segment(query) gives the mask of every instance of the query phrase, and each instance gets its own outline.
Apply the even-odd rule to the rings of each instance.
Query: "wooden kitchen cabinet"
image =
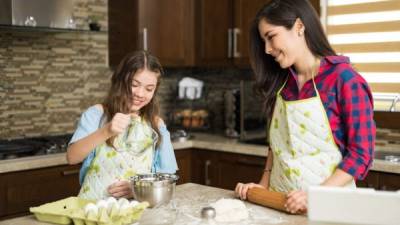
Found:
[[[238,182],[247,183],[251,182],[258,183],[260,180],[264,170],[266,161],[266,157],[243,155],[244,154],[224,153],[219,153],[217,168],[217,174],[218,180],[217,187],[227,189],[233,190]]]
[[[191,151],[190,149],[186,149],[182,150],[179,150],[175,151],[175,156],[177,161],[178,167],[177,175],[179,176],[179,179],[177,183],[177,185],[191,182],[191,173],[192,175],[191,161],[192,159],[191,154],[192,156]]]
[[[133,0],[129,1],[119,0],[108,1],[109,41],[109,63],[111,67],[117,66],[123,56],[132,51],[144,49],[158,57],[162,65],[167,67],[188,66],[230,66],[249,67],[249,32],[251,23],[257,12],[268,0],[220,0],[216,1],[210,0]],[[310,0],[319,13],[319,0]]]
[[[249,44],[250,40],[249,33],[251,24],[259,9],[270,0],[220,0],[218,1],[208,0],[197,1],[197,22],[198,28],[196,37],[198,37],[198,64],[210,66],[233,65],[244,68],[250,67],[249,50]],[[310,0],[311,4],[315,7],[318,13],[320,12],[320,0]]]
[[[80,189],[79,180],[79,173],[80,165],[76,165],[68,166],[61,166],[39,169],[0,174],[0,219],[29,213],[29,207],[36,206],[68,197],[77,195]]]
[[[257,11],[267,1],[263,0],[220,0],[218,1],[206,0],[197,1],[198,27],[197,31],[198,43],[198,63],[201,65],[230,65],[233,63],[240,66],[249,66],[248,50],[249,42],[249,30],[252,20],[255,16]]]
[[[131,0],[128,5],[125,0],[118,0],[114,1],[108,1],[109,15],[109,46],[110,66],[115,67],[126,53],[136,50],[146,50],[158,57],[163,66],[181,66],[194,65],[195,56],[194,51],[195,47],[194,38],[194,23],[195,19],[194,6],[194,0]],[[127,34],[127,38],[122,36]]]
[[[398,174],[390,173],[380,172],[379,177],[379,189],[382,190],[395,191],[400,190],[400,175]]]
[[[357,181],[357,186],[360,187],[364,187],[373,188],[377,190],[381,190],[394,191],[400,190],[400,174],[381,172],[374,171],[370,171],[367,176],[363,181]]]
[[[368,175],[367,176],[364,180],[358,181],[357,182],[357,187],[362,187],[373,188],[378,189],[379,187],[379,172],[373,171],[369,171]]]
[[[233,190],[238,182],[258,182],[262,175],[263,170],[265,166],[265,157],[245,155],[241,154],[211,151],[199,149],[192,149],[192,182],[210,186]]]
[[[218,183],[217,170],[218,156],[218,152],[214,151],[205,150],[199,149],[192,149],[192,182],[205,185],[212,186],[216,187]]]

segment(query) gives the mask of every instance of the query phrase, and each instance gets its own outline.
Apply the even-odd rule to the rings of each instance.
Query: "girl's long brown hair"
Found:
[[[265,44],[261,38],[259,32],[258,27],[260,20],[265,20],[269,23],[278,26],[283,26],[287,29],[291,29],[298,18],[302,21],[306,29],[304,33],[307,45],[310,50],[315,56],[322,57],[336,54],[329,43],[316,12],[308,0],[271,0],[260,9],[253,22],[250,32],[250,54],[251,64],[256,78],[255,89],[256,93],[264,98],[264,109],[266,113],[268,124],[270,124],[276,99],[277,92],[284,83],[288,75],[288,69],[282,69],[272,56],[265,53]]]
[[[113,118],[116,113],[122,113],[127,114],[131,113],[132,95],[132,86],[133,78],[138,71],[146,69],[158,74],[157,79],[157,83],[154,95],[150,102],[141,109],[140,110],[140,116],[150,123],[151,127],[155,130],[159,137],[156,145],[158,146],[161,141],[161,134],[158,126],[159,122],[158,120],[159,116],[159,107],[157,97],[157,92],[160,85],[160,78],[164,73],[162,67],[157,58],[145,51],[139,51],[130,53],[124,57],[113,74],[111,80],[111,86],[105,99],[102,104],[104,111],[103,121],[108,122]],[[114,136],[105,141],[109,146],[113,146],[113,142],[116,136]]]

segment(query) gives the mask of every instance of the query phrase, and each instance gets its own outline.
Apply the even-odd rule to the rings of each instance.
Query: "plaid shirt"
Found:
[[[359,180],[364,179],[372,163],[374,152],[376,130],[373,118],[373,104],[372,95],[367,83],[351,66],[347,57],[341,56],[329,56],[322,59],[318,74],[314,79],[329,120],[332,131],[335,141],[341,152],[343,159],[338,167]],[[297,85],[297,79],[295,71],[291,68],[289,71],[289,77],[286,85],[281,93],[282,97],[286,100],[297,100],[309,98],[316,95],[313,86],[312,80],[307,81],[299,92]]]

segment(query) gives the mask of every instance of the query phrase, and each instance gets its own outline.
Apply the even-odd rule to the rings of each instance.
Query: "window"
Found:
[[[400,23],[400,0],[323,0],[322,6],[326,5],[326,14],[325,21],[327,35],[330,42],[337,53],[349,56],[354,68],[367,80],[373,92],[375,104],[375,110],[380,110],[387,111],[394,108],[393,103],[398,99],[396,111],[400,111]]]

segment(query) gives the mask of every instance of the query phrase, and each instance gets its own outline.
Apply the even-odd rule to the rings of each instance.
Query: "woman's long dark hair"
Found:
[[[132,95],[132,86],[133,78],[138,71],[141,70],[146,69],[155,73],[158,74],[157,79],[157,83],[154,95],[150,102],[140,110],[140,114],[146,121],[150,122],[151,127],[155,130],[158,135],[157,147],[161,141],[161,137],[158,125],[159,107],[157,97],[157,93],[160,83],[160,78],[164,73],[162,67],[157,58],[144,51],[131,52],[123,58],[113,75],[111,79],[111,86],[105,99],[102,104],[104,109],[104,119],[108,122],[112,119],[115,114],[119,112],[122,113],[127,114],[131,113]],[[106,142],[109,146],[113,146],[115,136],[108,139]]]
[[[276,26],[283,26],[288,29],[292,28],[299,17],[305,27],[304,33],[307,46],[315,56],[320,57],[331,55],[336,55],[335,51],[333,50],[328,41],[316,12],[308,0],[272,0],[262,7],[257,14],[253,22],[250,32],[250,56],[252,67],[254,71],[256,79],[255,88],[256,94],[261,95],[264,99],[264,108],[269,124],[272,117],[277,92],[284,83],[288,75],[288,69],[282,69],[272,56],[265,53],[265,43],[261,38],[259,33],[258,26],[260,21],[264,20]]]

